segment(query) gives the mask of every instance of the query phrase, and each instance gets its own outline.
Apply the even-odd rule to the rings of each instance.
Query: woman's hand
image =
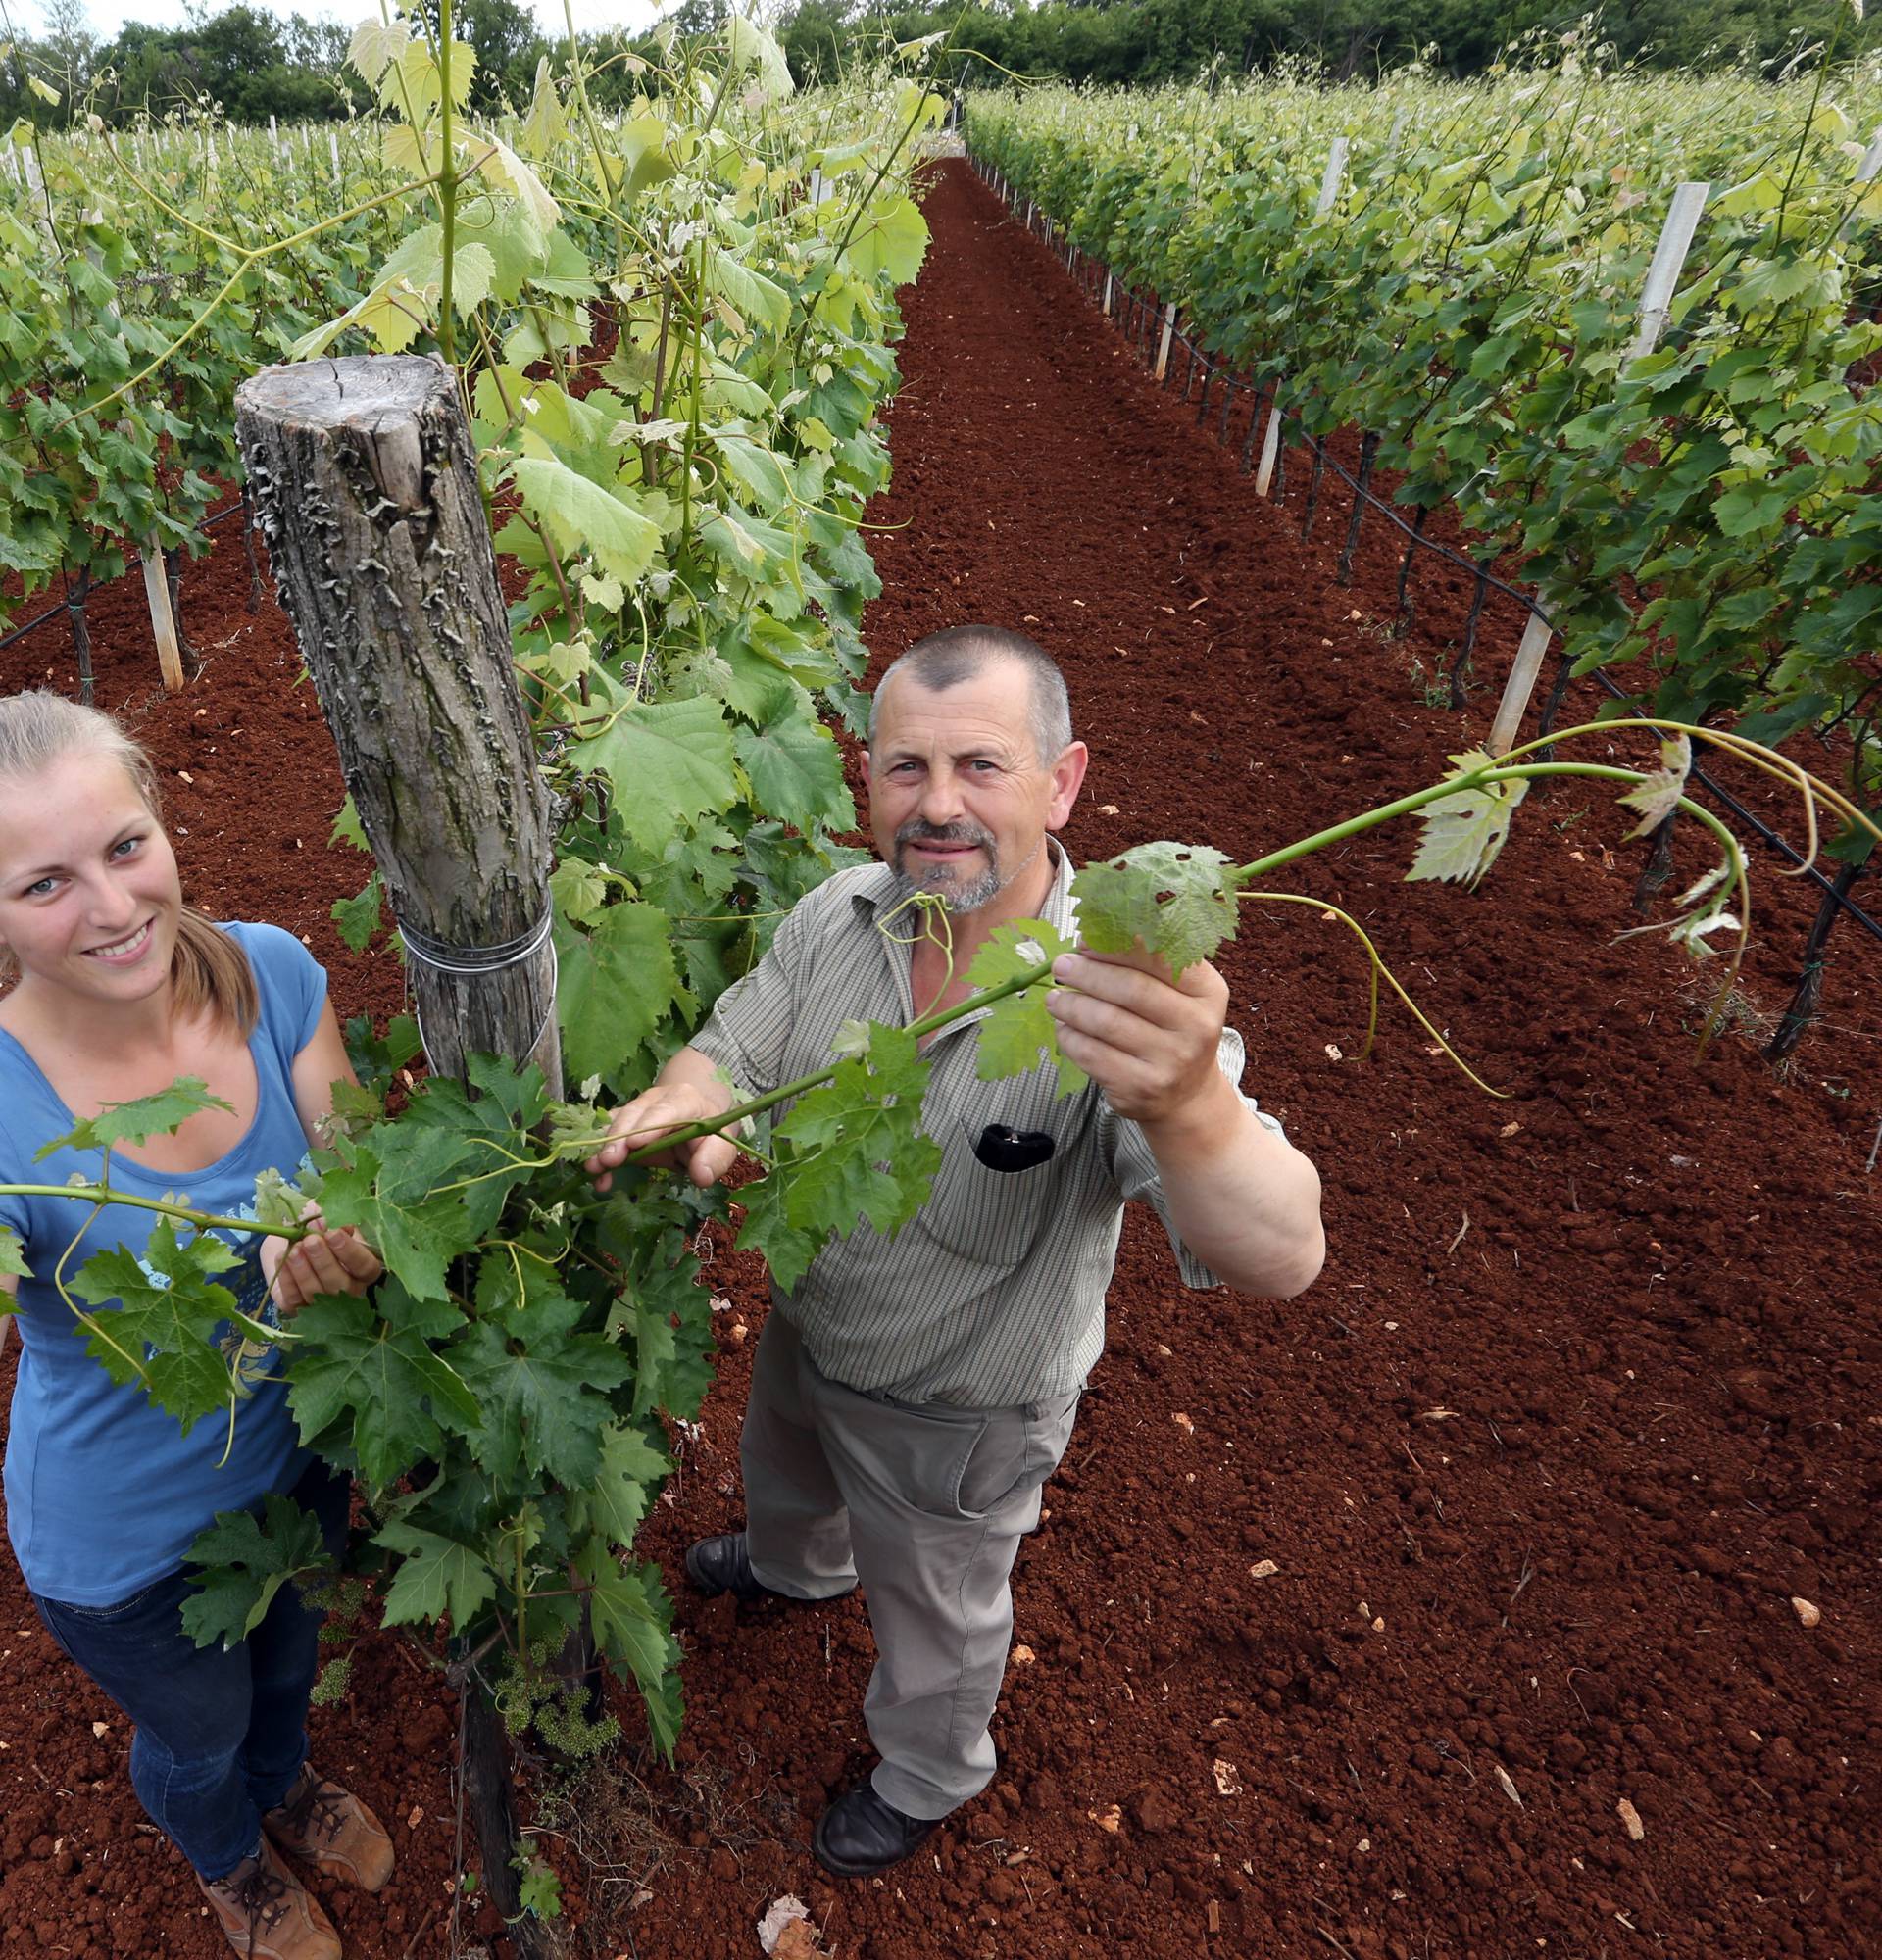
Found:
[[[382,1262],[354,1228],[326,1229],[318,1204],[310,1202],[302,1214],[302,1222],[312,1228],[308,1237],[291,1244],[276,1236],[263,1242],[263,1270],[280,1313],[289,1314],[321,1294],[363,1296],[384,1273]]]

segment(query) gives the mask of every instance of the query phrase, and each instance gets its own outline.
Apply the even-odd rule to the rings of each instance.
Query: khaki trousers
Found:
[[[941,1818],[987,1787],[997,1766],[989,1726],[1004,1676],[1014,1621],[1009,1581],[1020,1539],[1039,1523],[1042,1486],[1066,1449],[1079,1395],[1002,1410],[906,1404],[853,1391],[819,1373],[794,1328],[774,1308],[760,1338],[741,1447],[752,1569],[762,1584],[803,1600],[831,1597],[861,1581],[879,1656],[865,1701],[865,1720],[881,1760],[871,1780],[882,1799],[915,1818]]]

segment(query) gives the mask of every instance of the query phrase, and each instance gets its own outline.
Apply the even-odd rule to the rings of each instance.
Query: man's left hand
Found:
[[[1100,1085],[1115,1113],[1149,1127],[1198,1111],[1215,1082],[1225,1084],[1215,1060],[1229,1001],[1226,983],[1212,965],[1200,961],[1172,979],[1163,961],[1147,954],[1104,955],[1082,950],[1055,960],[1047,1006],[1057,1022],[1063,1053]]]

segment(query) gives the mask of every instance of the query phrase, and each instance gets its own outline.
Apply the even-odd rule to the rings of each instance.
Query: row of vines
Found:
[[[1876,544],[1882,533],[1882,398],[1867,383],[1880,348],[1882,82],[1870,68],[1829,67],[1767,89],[1733,80],[1606,74],[1585,39],[1552,60],[1463,87],[1404,74],[1376,87],[1329,90],[1286,84],[1107,97],[1056,89],[970,98],[971,150],[1058,222],[1076,246],[1177,307],[1190,338],[1266,390],[1317,439],[1347,427],[1363,432],[1362,469],[1386,472],[1412,522],[1453,507],[1484,563],[1504,563],[1543,593],[1576,671],[1619,667],[1660,713],[1701,723],[1725,713],[1758,740],[1843,730],[1837,766],[1859,803],[1882,799]],[[1710,186],[1658,349],[1634,359],[1643,285],[1678,181]]]

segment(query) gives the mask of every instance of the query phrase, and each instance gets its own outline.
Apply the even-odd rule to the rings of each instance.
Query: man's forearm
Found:
[[[1174,1118],[1142,1126],[1157,1161],[1172,1227],[1185,1246],[1235,1290],[1262,1297],[1290,1298],[1305,1290],[1318,1274],[1324,1259],[1319,1179],[1312,1161],[1258,1120],[1225,1077],[1216,1077],[1219,1087]]]

